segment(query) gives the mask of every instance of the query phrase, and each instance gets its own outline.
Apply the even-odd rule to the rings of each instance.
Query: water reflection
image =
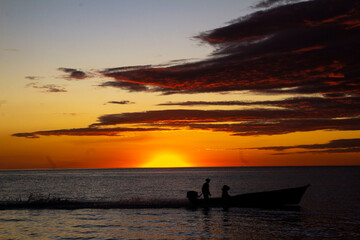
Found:
[[[304,215],[300,208],[289,210],[279,209],[275,210],[271,209],[235,209],[237,208],[224,209],[218,208],[214,209],[204,208],[193,212],[199,214],[199,218],[201,221],[201,228],[198,229],[204,237],[221,238],[226,236],[228,238],[260,238],[258,237],[265,238],[270,235],[275,237],[284,238],[289,237],[295,234],[297,237],[301,237],[303,231],[297,231],[303,224]],[[296,234],[292,230],[297,229]]]
[[[0,227],[1,237],[8,239],[72,239],[77,238],[86,239],[90,238],[105,239],[210,239],[322,239],[326,238],[347,239],[360,239],[358,228],[359,218],[350,219],[346,218],[334,218],[328,215],[322,215],[306,210],[285,210],[251,209],[230,208],[230,209],[213,208],[192,210],[180,209],[110,209],[106,210],[96,209],[66,210],[1,210]]]

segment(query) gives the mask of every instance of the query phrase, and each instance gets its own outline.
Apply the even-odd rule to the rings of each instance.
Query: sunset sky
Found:
[[[96,168],[147,167],[279,166],[328,165],[360,165],[360,2],[356,0],[320,0],[306,1],[284,0],[69,0],[56,1],[35,0],[0,0],[0,169]]]

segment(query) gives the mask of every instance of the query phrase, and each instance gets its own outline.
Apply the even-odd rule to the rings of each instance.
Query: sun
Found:
[[[187,167],[192,167],[192,165],[185,161],[183,156],[180,155],[175,153],[166,152],[162,152],[157,154],[153,157],[146,163],[141,166],[143,168],[168,168]]]

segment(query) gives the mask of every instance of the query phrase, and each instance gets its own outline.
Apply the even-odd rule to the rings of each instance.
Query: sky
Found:
[[[181,0],[70,0],[56,1],[34,0],[0,0],[0,169],[103,168],[176,167],[265,166],[360,165],[360,63],[360,3],[356,0],[224,0]]]

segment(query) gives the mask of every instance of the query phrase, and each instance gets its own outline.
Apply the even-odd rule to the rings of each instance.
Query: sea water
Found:
[[[126,201],[135,203],[139,201],[152,203],[157,202],[185,200],[186,192],[190,190],[199,191],[206,178],[211,178],[210,189],[213,197],[220,197],[223,184],[230,185],[229,195],[301,186],[311,184],[300,203],[301,209],[216,208],[191,210],[184,208],[108,209],[48,210],[0,210],[0,239],[360,239],[360,167],[261,167],[259,168],[187,168],[165,169],[104,169],[0,171],[0,201],[27,200],[30,194],[39,198],[54,197],[71,200],[82,201]]]

